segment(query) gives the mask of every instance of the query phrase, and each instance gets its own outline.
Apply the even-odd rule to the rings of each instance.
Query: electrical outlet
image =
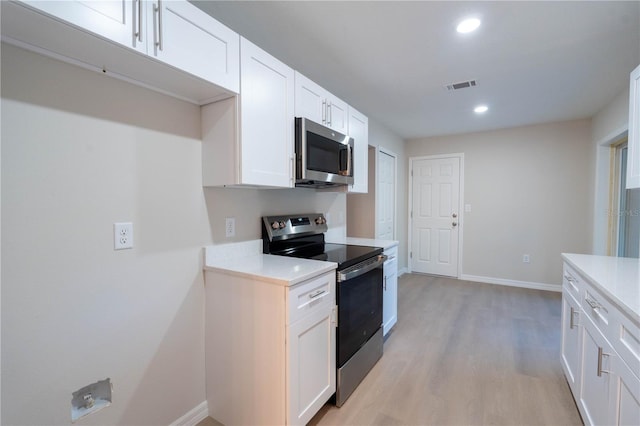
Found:
[[[226,237],[234,237],[235,235],[235,218],[226,218],[225,223],[225,233]]]
[[[114,223],[114,250],[117,250],[133,248],[133,224],[129,222],[127,223]]]
[[[530,258],[529,254],[524,254],[523,257],[523,263],[530,263]]]

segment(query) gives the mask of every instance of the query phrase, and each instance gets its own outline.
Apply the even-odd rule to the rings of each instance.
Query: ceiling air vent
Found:
[[[477,84],[477,80],[473,80],[465,81],[461,82],[453,83],[446,85],[447,90],[451,91],[456,90],[472,87],[475,87]]]

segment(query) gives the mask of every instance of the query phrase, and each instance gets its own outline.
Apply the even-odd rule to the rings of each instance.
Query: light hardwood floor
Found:
[[[557,293],[508,287],[406,273],[398,281],[398,322],[385,342],[384,355],[344,405],[339,409],[330,404],[325,405],[309,424],[317,425],[578,425],[582,422],[560,367],[560,330],[561,294]],[[216,424],[202,422],[202,426]]]

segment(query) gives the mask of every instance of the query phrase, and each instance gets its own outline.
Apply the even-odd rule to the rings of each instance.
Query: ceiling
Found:
[[[470,132],[592,117],[628,86],[629,74],[640,62],[640,1],[501,2],[297,1],[193,1],[194,4],[290,66],[299,71],[354,107],[405,139]],[[455,31],[456,24],[466,16],[478,16],[483,22],[475,33],[463,35]],[[446,84],[477,79],[478,86],[455,91],[447,91]],[[481,102],[489,106],[489,111],[482,115],[475,114],[472,109]]]

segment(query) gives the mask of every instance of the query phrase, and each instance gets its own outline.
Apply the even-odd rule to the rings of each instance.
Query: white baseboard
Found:
[[[187,413],[169,425],[171,426],[195,426],[209,415],[208,409],[208,405],[207,401],[204,401],[192,409]]]
[[[549,284],[505,279],[499,278],[478,276],[463,274],[458,278],[461,280],[485,283],[524,288],[558,292],[562,292],[562,286],[558,284]]]
[[[405,268],[400,268],[398,271],[398,277],[399,277],[406,273],[410,273],[409,272],[407,267],[403,267]]]

